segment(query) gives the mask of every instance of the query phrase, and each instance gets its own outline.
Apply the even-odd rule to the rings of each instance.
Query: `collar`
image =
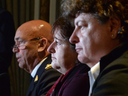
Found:
[[[95,81],[99,74],[100,70],[100,63],[98,61],[98,63],[94,65],[88,73],[89,77],[90,86],[89,95],[87,96],[91,96],[92,88]]]
[[[88,75],[92,77],[90,78],[89,76],[90,80],[93,79],[95,81],[99,74],[100,70],[100,66],[99,61],[98,63],[94,65],[88,73],[90,74]]]
[[[95,80],[96,80],[97,76],[98,77],[100,70],[100,66],[99,62],[93,66],[90,71],[91,71],[92,74]]]
[[[47,58],[48,57],[45,58],[38,64],[36,66],[33,70],[31,74],[32,77],[34,78],[37,72],[37,71],[41,65]]]

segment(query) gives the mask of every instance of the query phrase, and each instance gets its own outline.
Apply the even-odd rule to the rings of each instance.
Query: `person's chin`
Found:
[[[83,56],[79,54],[78,56],[78,60],[82,63],[86,63],[85,60],[84,56]]]
[[[53,69],[56,69],[56,67],[54,63],[52,62],[51,64]]]
[[[60,68],[61,67],[55,64],[57,63],[51,63],[53,69],[59,70]]]
[[[23,69],[25,66],[25,65],[21,59],[18,59],[18,63],[19,67]]]
[[[53,69],[54,67],[54,62],[52,60],[51,65]]]
[[[23,69],[24,69],[24,68],[23,64],[19,62],[19,67]]]

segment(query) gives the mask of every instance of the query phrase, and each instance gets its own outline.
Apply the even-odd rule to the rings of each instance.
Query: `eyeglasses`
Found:
[[[14,50],[23,49],[25,49],[25,46],[24,45],[26,41],[24,40],[21,40],[17,41],[17,46],[16,43],[13,47]],[[43,37],[36,37],[38,38],[34,38],[27,41],[32,41],[41,39]]]

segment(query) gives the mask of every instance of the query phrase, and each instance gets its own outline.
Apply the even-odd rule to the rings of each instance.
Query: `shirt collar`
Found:
[[[87,96],[91,96],[92,88],[95,81],[99,74],[100,70],[100,66],[99,61],[98,63],[94,65],[88,73],[89,77],[90,86],[89,95]]]
[[[31,74],[32,77],[34,78],[37,72],[37,71],[41,65],[47,58],[48,57],[45,58],[38,64],[36,66],[33,70]]]
[[[95,80],[96,80],[97,76],[98,77],[100,70],[100,66],[99,62],[90,69],[92,70],[90,70]]]

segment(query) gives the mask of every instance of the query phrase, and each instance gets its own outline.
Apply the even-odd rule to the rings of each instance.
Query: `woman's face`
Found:
[[[52,61],[52,67],[63,74],[65,74],[68,70],[74,66],[75,66],[75,62],[77,59],[77,55],[76,51],[72,48],[71,47],[69,42],[62,37],[61,36],[59,30],[56,29],[54,33],[54,40],[50,46],[49,45],[48,52],[51,53]]]
[[[71,37],[70,38],[70,42],[76,45],[76,50],[78,54],[78,58],[82,63],[86,63],[91,67],[99,61],[101,57],[107,54],[112,48],[111,44],[112,42],[111,36],[113,35],[112,26],[111,28],[112,24],[109,20],[107,23],[100,25],[102,24],[99,24],[98,20],[94,18],[91,14],[83,13],[82,13],[77,17],[76,17],[74,22],[75,26],[75,29]]]

